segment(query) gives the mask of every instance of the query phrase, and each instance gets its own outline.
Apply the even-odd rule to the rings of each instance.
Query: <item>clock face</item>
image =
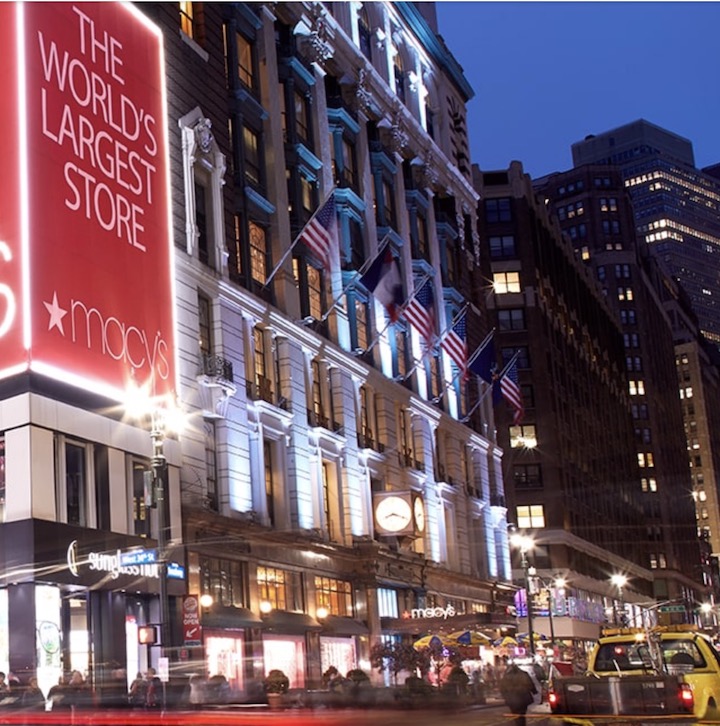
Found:
[[[423,532],[425,528],[425,509],[423,499],[420,497],[416,497],[414,501],[414,510],[415,526],[419,532]]]
[[[375,510],[375,517],[378,527],[388,532],[397,532],[406,529],[411,523],[413,514],[410,504],[406,499],[399,497],[391,496],[380,499],[377,504]]]

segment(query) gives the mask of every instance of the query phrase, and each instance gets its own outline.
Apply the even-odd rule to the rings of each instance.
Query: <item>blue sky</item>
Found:
[[[526,172],[535,177],[572,167],[570,145],[592,133],[601,133],[641,117],[692,141],[698,168],[720,162],[720,2],[440,2],[436,3],[439,31],[462,67],[476,94],[467,107],[472,161],[485,170],[506,168],[511,160],[521,160]]]

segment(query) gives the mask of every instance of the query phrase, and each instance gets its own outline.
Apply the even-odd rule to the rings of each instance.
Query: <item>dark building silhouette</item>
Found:
[[[647,533],[640,481],[622,329],[616,312],[602,294],[590,271],[582,265],[548,205],[536,196],[531,181],[517,161],[506,171],[481,172],[475,168],[475,185],[481,197],[479,220],[489,314],[494,324],[499,358],[505,362],[518,350],[519,381],[525,402],[525,416],[517,427],[503,403],[496,408],[497,439],[505,451],[503,463],[508,501],[508,520],[533,537],[537,545],[529,558],[544,578],[562,572],[577,603],[572,613],[558,605],[559,599],[553,600],[555,630],[559,637],[588,637],[617,607],[618,590],[609,582],[613,574],[625,574],[630,589],[620,599],[646,603],[653,595],[653,575],[643,548]],[[572,195],[573,219],[577,218],[576,196]],[[626,617],[633,617],[632,604]]]
[[[619,170],[610,166],[586,165],[536,180],[534,185],[574,248],[577,259],[589,268],[608,304],[614,311],[623,333],[624,357],[633,420],[635,444],[640,475],[636,485],[643,504],[645,523],[642,541],[643,565],[653,571],[654,596],[658,601],[673,600],[688,604],[689,612],[703,587],[691,481],[687,463],[687,445],[678,390],[672,326],[662,302],[669,282],[644,244],[637,246],[633,218],[633,206]],[[676,618],[687,617],[679,612]]]

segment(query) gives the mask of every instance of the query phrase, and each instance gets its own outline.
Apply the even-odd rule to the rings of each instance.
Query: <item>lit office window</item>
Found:
[[[525,505],[523,506],[518,506],[516,510],[517,525],[519,529],[540,528],[545,527],[544,505]]]
[[[521,290],[519,276],[519,272],[501,272],[493,274],[493,289],[496,294],[513,293],[519,293]]]

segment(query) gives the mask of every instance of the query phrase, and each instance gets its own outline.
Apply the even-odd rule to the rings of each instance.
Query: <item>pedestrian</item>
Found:
[[[38,684],[37,678],[33,676],[29,680],[28,685],[23,692],[21,701],[23,709],[34,710],[45,710],[45,698]]]
[[[512,663],[508,667],[500,682],[500,692],[503,699],[512,713],[516,715],[514,722],[517,726],[526,726],[526,719],[525,715],[530,704],[534,703],[534,694],[537,693],[537,689],[530,675],[518,667],[517,663]]]
[[[146,708],[158,708],[162,706],[162,684],[154,668],[151,667],[147,669],[146,678],[145,704]]]
[[[135,678],[131,684],[128,693],[128,702],[133,707],[144,707],[146,700],[146,693],[147,685],[141,672],[138,672]]]
[[[5,693],[10,691],[10,687],[6,679],[6,674],[0,670],[0,693]]]

